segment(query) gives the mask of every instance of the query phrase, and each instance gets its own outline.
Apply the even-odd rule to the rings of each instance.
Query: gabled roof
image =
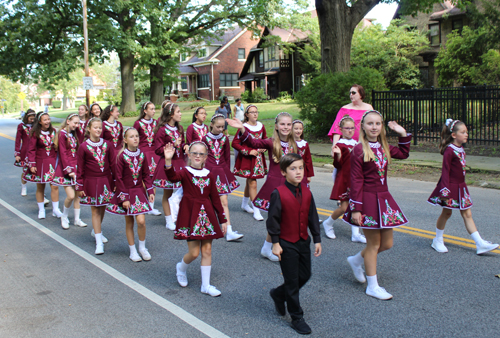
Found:
[[[448,17],[464,14],[467,12],[455,6],[449,1],[445,1],[445,2],[440,5],[442,5],[444,9],[441,11],[433,12],[431,16],[430,15],[430,20],[435,20],[437,21],[442,20],[445,16]]]

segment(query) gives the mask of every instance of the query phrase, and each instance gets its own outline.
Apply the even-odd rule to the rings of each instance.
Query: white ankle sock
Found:
[[[80,220],[80,209],[74,209],[74,216],[75,220]]]
[[[481,244],[483,240],[480,235],[478,231],[475,232],[470,235],[475,242],[477,246],[481,245]]]
[[[102,239],[102,232],[100,233],[95,233],[95,236],[96,244],[103,244]]]
[[[206,289],[210,286],[210,280],[211,266],[201,266],[201,270],[202,286],[205,290]]]
[[[375,276],[366,276],[366,277],[368,284],[368,288],[373,289],[378,287],[377,275],[373,275]]]
[[[229,234],[233,232],[232,230],[232,226],[229,224],[227,224],[227,234]]]
[[[152,210],[153,208],[154,210],[154,202],[149,202],[149,204]]]
[[[172,216],[170,215],[166,216],[165,215],[166,222],[167,224],[172,223],[173,223]]]
[[[70,208],[66,208],[64,205],[63,207],[63,215],[64,217],[68,217],[69,209]]]
[[[27,185],[28,184],[20,184],[23,186],[21,187],[25,189]]]
[[[186,263],[185,263],[183,259],[182,259],[180,263],[181,263],[179,267],[179,269],[180,271],[185,273],[186,272],[189,265]]]
[[[55,202],[52,202],[53,208],[54,210],[59,209],[59,201]]]
[[[360,228],[357,226],[351,226],[352,237],[357,236],[361,235],[360,234]]]
[[[140,241],[139,239],[139,250],[141,251],[145,249],[146,248],[145,243],[145,239],[144,241]]]
[[[42,201],[41,203],[37,203],[39,210],[44,210],[44,204]]]
[[[272,243],[265,241],[263,246],[263,250],[264,249],[267,251],[272,251]]]
[[[244,207],[248,205],[249,201],[249,197],[243,197],[242,202],[242,207]]]
[[[256,213],[260,214],[260,209],[256,207],[252,204],[251,205],[254,211],[254,215]]]
[[[364,263],[364,259],[361,254],[361,251],[359,252],[355,255],[353,257],[353,261],[356,265],[360,266]]]
[[[133,245],[129,245],[130,253],[130,255],[135,254],[133,253],[137,254],[137,250],[135,244]]]
[[[334,223],[334,221],[330,215],[325,221],[323,221],[324,224],[328,226],[332,227]]]
[[[437,228],[436,229],[436,238],[441,241],[443,241],[443,238],[444,230],[445,229],[441,230]]]

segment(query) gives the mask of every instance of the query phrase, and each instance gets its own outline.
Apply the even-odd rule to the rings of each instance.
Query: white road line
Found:
[[[202,333],[210,337],[221,338],[229,337],[181,308],[152,291],[131,279],[110,266],[104,263],[98,259],[50,230],[18,210],[0,198],[0,204],[23,220],[64,246],[117,280],[158,305],[185,322]]]

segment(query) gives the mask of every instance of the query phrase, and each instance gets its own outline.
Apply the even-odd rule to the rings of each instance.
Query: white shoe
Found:
[[[48,206],[50,202],[47,198],[46,199],[44,195],[44,201],[43,202],[45,206]]]
[[[147,248],[144,248],[144,250],[139,249],[139,252],[142,257],[142,258],[144,261],[148,261],[152,258]]]
[[[150,215],[159,216],[163,214],[157,209],[153,209],[147,213]]]
[[[21,195],[22,196],[27,196],[27,190],[26,186],[22,186]]]
[[[63,215],[63,214],[58,207],[57,209],[53,209],[52,216],[57,218],[61,218]]]
[[[273,251],[271,250],[267,251],[263,248],[262,250],[261,248],[261,255],[266,258],[270,260],[270,261],[277,262],[279,261],[279,258],[271,252]]]
[[[364,243],[365,244],[367,243],[366,240],[365,236],[361,234],[356,234],[358,235],[353,235],[351,238],[352,242]]]
[[[169,231],[170,230],[174,231],[176,228],[176,227],[175,223],[166,223],[166,227]]]
[[[256,209],[256,211],[254,211],[253,218],[258,221],[263,221],[264,219],[260,212],[260,210]]]
[[[236,231],[232,231],[232,227],[230,226],[228,226],[226,235],[226,239],[228,242],[233,241],[235,241],[240,239],[245,235],[241,234],[240,234]]]
[[[479,255],[490,251],[495,249],[499,247],[499,244],[495,244],[488,241],[484,241],[483,239],[481,246],[477,246],[477,254]]]
[[[74,224],[77,226],[81,227],[85,227],[88,225],[81,220],[82,219],[78,219],[74,221]]]
[[[176,272],[177,280],[179,284],[181,287],[185,287],[188,285],[188,281],[186,272],[184,272],[184,273],[179,270],[179,265],[181,264],[180,262],[176,264]]]
[[[433,248],[438,252],[440,253],[444,253],[448,252],[448,250],[444,244],[444,242],[443,241],[436,238],[434,238],[432,243],[431,246]]]
[[[139,262],[143,260],[142,259],[137,252],[133,252],[135,253],[131,253],[129,257],[130,259],[131,260],[135,262]]]
[[[322,223],[322,224],[324,228],[326,236],[331,239],[335,239],[336,237],[333,227],[334,226],[331,226],[325,222]]]
[[[69,221],[68,217],[64,216],[62,216],[61,219],[61,225],[63,229],[69,229]]]
[[[108,239],[102,234],[102,230],[101,232],[102,240],[103,243],[108,243]],[[95,237],[95,234],[94,229],[92,229],[91,234],[92,237]]]
[[[356,279],[357,280],[361,283],[365,283],[366,281],[366,277],[365,277],[363,269],[361,265],[357,265],[353,262],[354,256],[349,256],[347,259],[348,262],[351,267],[351,268]]]
[[[38,219],[44,219],[46,218],[46,214],[44,208],[43,210],[39,210],[38,217]]]
[[[253,214],[254,212],[253,208],[249,205],[247,203],[244,207],[243,204],[241,207],[245,212]]]
[[[209,285],[208,288],[205,289],[202,285],[201,290],[201,292],[205,294],[207,294],[213,297],[216,297],[221,295],[221,293],[215,286]]]
[[[104,248],[103,244],[96,244],[96,248],[95,253],[97,255],[103,254],[104,252]]]
[[[366,290],[366,294],[375,298],[382,300],[388,300],[393,298],[393,296],[389,293],[382,287],[378,286],[379,287],[371,288],[367,288]]]

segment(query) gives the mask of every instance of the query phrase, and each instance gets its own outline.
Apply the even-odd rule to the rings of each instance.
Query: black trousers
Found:
[[[288,311],[293,321],[303,317],[303,311],[300,305],[299,296],[299,289],[308,282],[311,276],[311,251],[310,246],[311,240],[310,236],[307,240],[299,239],[297,243],[293,243],[280,239],[279,243],[283,250],[280,263],[281,268],[284,279],[284,283],[276,289],[274,294],[280,301],[286,301]]]

